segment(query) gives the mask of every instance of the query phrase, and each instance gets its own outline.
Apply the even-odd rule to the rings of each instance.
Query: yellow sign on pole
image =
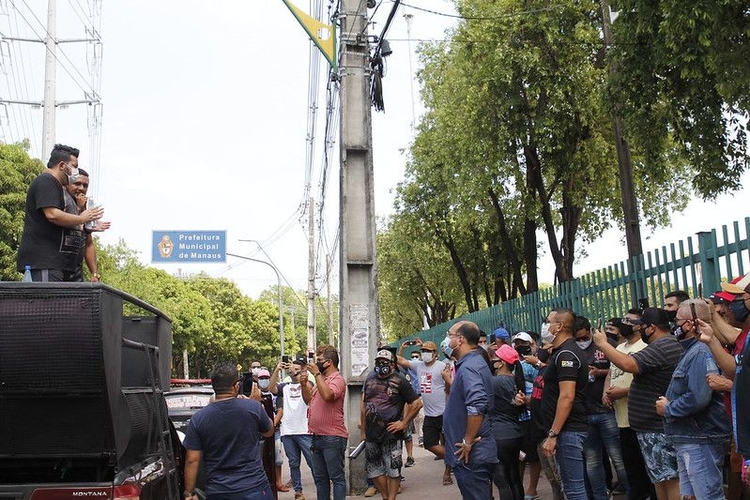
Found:
[[[324,56],[328,61],[332,68],[336,69],[337,65],[335,28],[333,24],[325,24],[304,12],[295,6],[288,0],[282,0],[292,13]]]

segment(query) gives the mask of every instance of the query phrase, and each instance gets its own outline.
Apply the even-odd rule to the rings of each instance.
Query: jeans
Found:
[[[344,459],[347,443],[347,438],[336,436],[314,435],[312,439],[312,470],[317,492],[317,500],[330,500],[331,488],[333,482],[333,500],[345,500],[347,489],[344,467]]]
[[[619,437],[619,430],[614,412],[589,414],[588,419],[588,435],[584,443],[585,458],[587,475],[592,491],[592,500],[609,500],[609,495],[607,489],[605,471],[602,458],[602,446],[606,447],[607,453],[614,467],[621,486],[627,491],[629,487]]]
[[[565,431],[560,433],[557,439],[557,445],[555,453],[561,479],[563,492],[567,500],[588,500],[585,485],[584,475],[583,444],[586,438],[586,432]]]
[[[680,486],[680,495],[684,497],[693,496],[700,500],[725,500],[722,484],[723,480],[722,473],[725,455],[725,448],[723,444],[674,443],[677,454]]]
[[[300,468],[301,460],[301,455],[304,455],[305,461],[312,470],[312,435],[284,435],[281,438],[288,461],[289,465],[291,478],[295,492],[302,492],[302,488]]]
[[[471,470],[462,462],[452,469],[455,476],[463,500],[489,500],[492,496],[492,474],[494,467],[498,464],[480,464]]]

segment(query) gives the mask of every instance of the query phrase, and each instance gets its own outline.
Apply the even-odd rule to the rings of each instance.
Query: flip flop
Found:
[[[524,498],[524,500],[540,500],[540,497],[537,495],[525,495]]]
[[[450,474],[442,476],[444,477],[442,482],[443,486],[448,486],[453,484],[453,482],[452,478]]]

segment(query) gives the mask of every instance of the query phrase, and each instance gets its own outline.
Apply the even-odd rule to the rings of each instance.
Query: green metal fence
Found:
[[[511,332],[525,330],[539,331],[543,319],[553,307],[566,307],[589,318],[594,325],[602,324],[612,317],[620,317],[638,303],[634,299],[647,299],[652,306],[662,306],[664,295],[674,290],[686,290],[691,297],[706,296],[721,288],[719,282],[743,275],[750,270],[750,216],[741,221],[735,221],[731,226],[723,225],[720,230],[698,233],[635,258],[584,275],[579,278],[510,300],[489,308],[468,314],[426,330],[418,331],[391,344],[398,345],[404,340],[419,337],[424,341],[431,340],[439,344],[452,324],[463,319],[472,321],[489,334],[501,325]]]

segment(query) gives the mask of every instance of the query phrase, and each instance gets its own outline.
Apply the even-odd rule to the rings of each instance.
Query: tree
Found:
[[[16,281],[22,277],[17,270],[16,257],[24,225],[25,204],[27,188],[37,175],[44,171],[44,166],[39,160],[30,158],[28,154],[29,142],[25,141],[17,144],[0,144],[0,280],[7,281]]]
[[[633,143],[643,152],[644,160],[641,170],[635,174],[662,181],[676,172],[668,166],[668,161],[678,155],[684,159],[680,164],[681,174],[690,178],[692,191],[705,198],[712,198],[721,193],[736,190],[748,161],[747,138],[747,124],[750,107],[750,43],[748,36],[750,13],[745,0],[620,0],[612,4],[620,13],[613,25],[614,44],[611,51],[612,63],[618,67],[611,83],[612,101],[621,105],[628,133]]]

